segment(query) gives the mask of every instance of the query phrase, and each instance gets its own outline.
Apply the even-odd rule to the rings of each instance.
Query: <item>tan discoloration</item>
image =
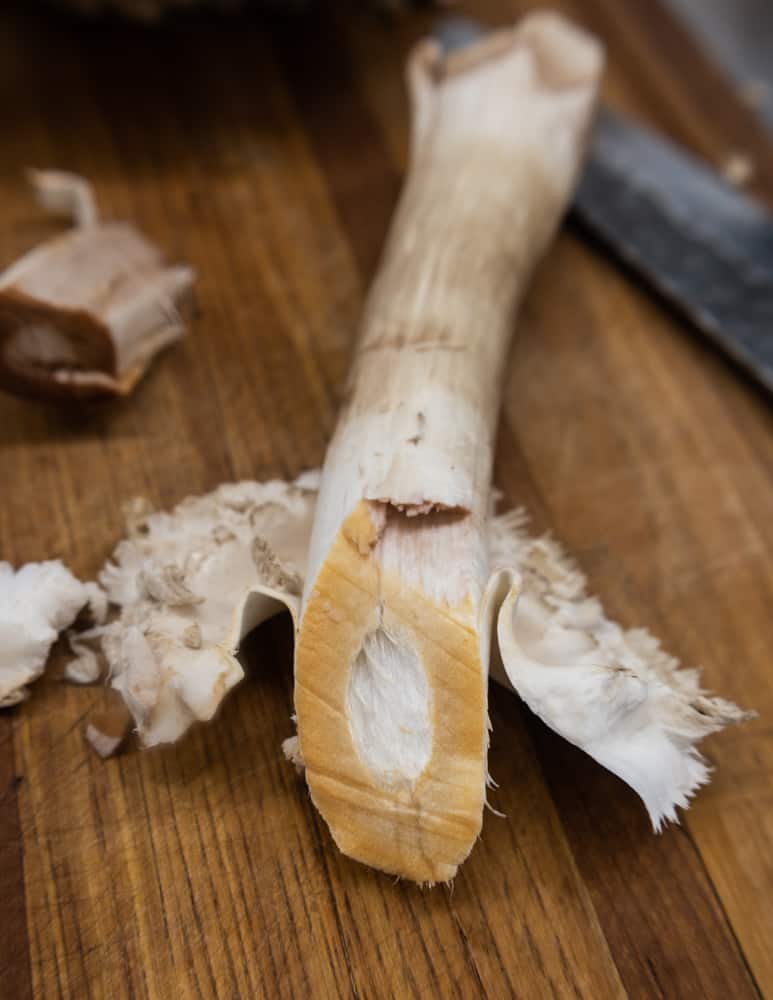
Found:
[[[468,345],[464,344],[453,344],[453,336],[454,332],[450,327],[434,328],[428,325],[423,329],[416,331],[407,326],[390,330],[380,327],[375,328],[373,332],[368,332],[358,350],[358,356],[372,351],[401,350],[407,347],[414,349],[467,349]]]
[[[80,371],[98,370],[111,377],[116,376],[116,361],[114,345],[104,324],[87,310],[59,307],[32,297],[15,285],[0,289],[0,386],[11,391],[17,391],[22,384],[32,393],[53,391],[58,394],[56,385],[51,385],[52,365],[35,359],[15,345],[16,336],[26,329],[44,326],[55,329],[77,361]],[[62,395],[70,394],[71,390],[63,386],[58,388]]]
[[[202,636],[200,627],[198,623],[194,622],[183,631],[183,641],[188,648],[197,649],[201,648],[202,640]]]
[[[368,516],[368,505],[362,502],[347,520],[316,582],[314,594],[306,608],[296,654],[299,673],[295,695],[302,754],[312,798],[325,818],[340,849],[360,861],[420,882],[439,882],[453,877],[459,864],[467,857],[480,831],[484,793],[487,706],[485,672],[480,661],[477,635],[469,626],[463,609],[439,609],[420,592],[406,587],[399,577],[381,570],[349,543],[352,527]],[[341,664],[353,663],[364,637],[380,619],[387,627],[394,622],[411,637],[426,672],[432,695],[433,753],[424,771],[412,787],[387,787],[377,781],[356,753],[348,721],[343,711],[350,674]]]
[[[385,516],[383,508],[379,505],[371,503],[362,503],[357,506],[341,528],[343,538],[351,544],[360,556],[367,557],[376,543],[383,527]]]

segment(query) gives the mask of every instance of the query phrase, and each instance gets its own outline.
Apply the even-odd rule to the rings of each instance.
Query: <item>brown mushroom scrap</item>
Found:
[[[184,327],[176,306],[191,288],[194,275],[188,266],[165,266],[161,252],[128,222],[100,222],[91,186],[80,177],[59,171],[30,171],[30,180],[42,206],[54,213],[69,217],[73,228],[36,247],[0,275],[0,387],[15,394],[54,398],[77,398],[126,395],[132,390],[158,352],[184,335]]]

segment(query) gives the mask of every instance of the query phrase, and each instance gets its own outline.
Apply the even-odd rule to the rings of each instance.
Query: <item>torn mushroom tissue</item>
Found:
[[[194,721],[211,719],[227,692],[244,677],[236,653],[241,639],[260,622],[285,608],[296,616],[313,502],[309,476],[292,483],[278,482],[225,484],[209,495],[186,499],[169,514],[131,506],[127,511],[128,538],[120,543],[98,578],[111,603],[120,610],[117,619],[99,630],[112,686],[122,694],[145,746],[178,740]]]
[[[308,474],[292,484],[277,482],[224,485],[208,496],[189,498],[169,514],[129,508],[130,537],[118,545],[99,579],[121,615],[111,625],[89,631],[101,634],[115,688],[123,694],[146,745],[178,739],[195,719],[210,719],[226,694],[244,675],[235,655],[240,641],[253,626],[287,608],[297,624],[298,603],[316,498],[316,474]],[[480,613],[496,623],[496,646],[482,652],[495,680],[515,690],[546,724],[628,782],[642,798],[657,830],[707,778],[707,768],[695,747],[700,738],[748,715],[724,699],[707,697],[700,687],[696,670],[683,670],[644,629],[625,629],[607,618],[598,599],[588,595],[584,576],[551,538],[529,534],[525,512],[518,510],[489,518],[488,536],[493,570]],[[367,643],[352,670],[348,698],[362,701],[365,711],[353,714],[354,736],[372,767],[416,775],[426,762],[428,718],[423,709],[425,678],[417,668],[401,692],[405,708],[390,715],[378,701],[378,690],[394,689],[387,675],[380,687],[370,674],[389,669],[390,648],[370,657]],[[43,630],[49,645],[88,599],[88,592],[58,563],[26,568],[15,575],[14,592],[20,617],[28,615],[31,590],[55,596],[52,605],[35,613],[52,623]],[[407,715],[415,743],[405,760],[391,759],[406,749],[389,729],[390,721]],[[26,684],[41,667],[39,645],[33,672],[24,674]],[[10,567],[0,567],[0,587],[8,584]],[[387,636],[368,640],[387,647],[396,641]],[[295,764],[301,764],[296,740],[290,746]]]
[[[28,696],[27,686],[43,673],[50,649],[60,632],[72,624],[78,614],[89,602],[94,592],[92,588],[80,582],[57,560],[27,564],[15,572],[9,563],[0,561],[0,708],[14,705]]]
[[[505,568],[493,575],[489,588],[505,595],[497,615],[498,648],[507,681],[545,723],[628,783],[643,799],[654,828],[658,831],[666,820],[676,820],[676,806],[686,806],[691,795],[709,779],[707,765],[696,749],[697,741],[728,724],[751,717],[726,700],[709,696],[700,688],[698,671],[679,669],[679,665],[645,629],[624,629],[606,616],[598,599],[588,595],[584,576],[549,538],[532,538],[525,532],[523,512],[513,512],[494,519],[490,530],[494,563]]]
[[[99,578],[120,617],[79,635],[102,641],[114,687],[122,694],[146,745],[177,740],[195,719],[208,719],[244,673],[235,655],[241,638],[256,624],[287,608],[296,620],[316,495],[317,474],[308,474],[291,484],[279,482],[226,484],[208,496],[189,498],[168,515],[132,505],[127,509],[130,537],[119,544]],[[496,622],[496,647],[483,652],[494,680],[513,688],[545,723],[630,784],[642,798],[657,830],[709,776],[696,745],[703,736],[750,716],[725,700],[707,696],[700,688],[697,670],[683,670],[644,629],[624,629],[607,618],[599,601],[587,595],[585,579],[552,539],[528,534],[523,510],[489,518],[489,540],[493,570],[480,613]],[[15,573],[8,563],[0,563],[0,708],[26,698],[28,685],[42,673],[52,643],[87,604],[97,622],[104,616],[104,596],[94,584],[81,584],[59,561],[26,565]],[[364,702],[365,711],[353,714],[354,737],[372,768],[416,776],[426,762],[429,720],[423,710],[424,675],[417,669],[402,692],[404,709],[391,713],[380,708],[376,692],[393,689],[389,675],[374,683],[370,673],[389,669],[390,648],[370,657],[367,644],[352,670],[348,698]],[[388,727],[402,712],[415,739],[409,753]],[[295,737],[286,748],[297,767],[303,763]],[[96,679],[92,667],[70,678],[81,682]],[[369,640],[387,647],[395,640],[382,637]]]

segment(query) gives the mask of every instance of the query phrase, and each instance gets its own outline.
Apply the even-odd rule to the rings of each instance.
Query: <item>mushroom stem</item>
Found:
[[[311,795],[342,851],[370,865],[423,883],[450,879],[469,852],[481,828],[487,770],[487,685],[490,624],[479,619],[488,571],[487,520],[495,427],[499,407],[502,372],[517,307],[534,267],[551,240],[575,183],[595,102],[603,58],[598,43],[557,16],[542,13],[444,58],[435,42],[424,42],[413,52],[408,69],[413,109],[413,147],[410,171],[366,307],[343,410],[325,462],[310,549],[308,575],[296,652],[295,697],[300,745]]]

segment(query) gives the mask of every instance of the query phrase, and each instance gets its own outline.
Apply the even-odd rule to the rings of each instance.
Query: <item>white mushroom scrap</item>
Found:
[[[16,572],[8,562],[0,562],[0,708],[14,705],[27,697],[29,684],[43,673],[50,649],[60,632],[72,624],[79,612],[88,604],[94,592],[92,588],[78,581],[58,559],[46,562],[26,564]]]
[[[147,746],[178,740],[194,721],[211,719],[228,691],[244,677],[235,653],[243,637],[262,621],[287,608],[294,617],[297,613],[313,507],[313,478],[305,476],[292,484],[276,481],[264,483],[247,482],[223,485],[209,495],[187,498],[170,513],[154,512],[135,503],[127,511],[129,537],[118,545],[99,578],[111,604],[120,608],[119,618],[104,627],[91,630],[89,638],[100,638],[113,688],[120,692],[131,712],[142,742]],[[87,648],[83,668],[88,674],[91,651]]]
[[[588,596],[585,578],[550,537],[536,539],[525,532],[525,512],[514,511],[494,519],[491,526],[492,564],[508,568],[495,574],[490,587],[502,600],[497,618],[497,637],[502,664],[491,662],[497,680],[505,680],[548,726],[583,750],[630,785],[642,799],[657,832],[665,821],[676,821],[676,806],[685,807],[697,788],[708,780],[708,767],[696,748],[697,741],[728,724],[753,717],[725,699],[709,696],[700,688],[698,670],[679,669],[679,662],[663,650],[657,640],[644,629],[626,629],[607,618],[599,599]]]

